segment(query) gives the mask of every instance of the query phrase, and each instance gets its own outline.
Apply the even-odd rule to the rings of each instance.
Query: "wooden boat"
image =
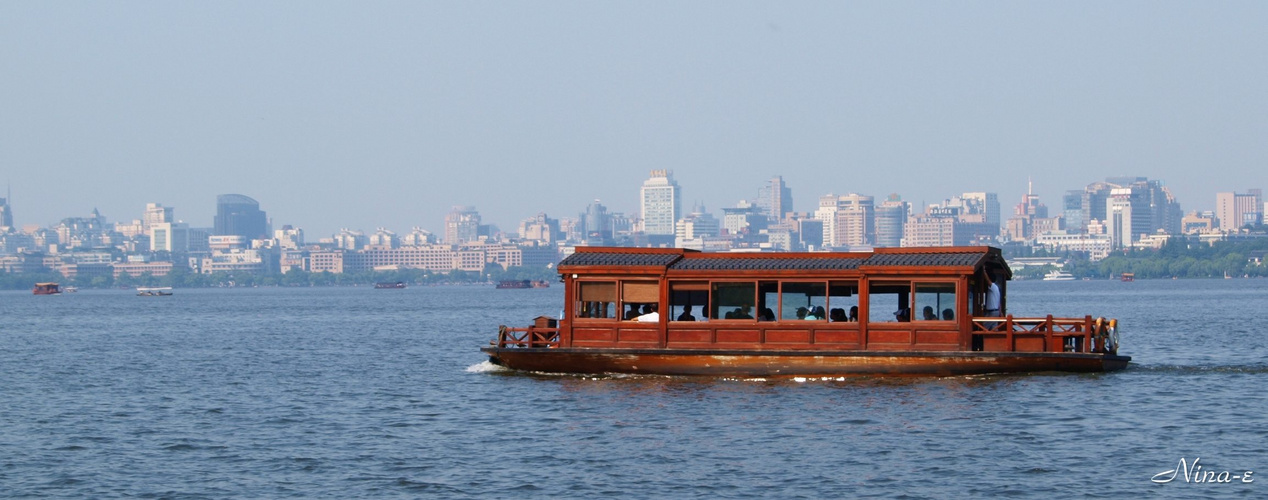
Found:
[[[374,287],[376,289],[402,289],[406,288],[406,283],[399,281],[397,282],[380,282],[375,284]]]
[[[952,375],[1059,371],[1096,372],[1123,369],[1132,358],[1118,355],[1117,323],[1099,318],[1058,318],[1051,316],[987,316],[983,306],[988,287],[984,275],[990,273],[999,289],[1001,307],[1007,311],[1006,285],[1012,274],[997,247],[883,248],[861,253],[704,253],[691,250],[581,247],[557,266],[564,279],[564,314],[559,320],[540,316],[530,328],[500,327],[497,338],[482,350],[492,362],[512,369],[558,373],[616,373],[761,377],[871,375]]]
[[[34,285],[33,292],[34,295],[58,295],[62,293],[59,283],[45,282],[47,283],[37,283]]]
[[[137,296],[169,296],[173,295],[172,288],[170,287],[137,287]]]
[[[1123,282],[1134,282],[1134,273],[1126,272],[1121,274],[1120,279]]]

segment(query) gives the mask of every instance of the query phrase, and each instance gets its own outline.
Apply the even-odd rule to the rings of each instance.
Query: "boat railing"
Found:
[[[499,348],[553,348],[559,346],[559,329],[555,327],[542,327],[534,326],[522,328],[513,328],[502,325],[499,328],[497,340],[491,344]]]
[[[1050,315],[1043,317],[1016,317],[1009,315],[1002,317],[972,317],[971,332],[973,336],[973,351],[1033,351],[1056,352],[1112,353],[1117,349],[1108,338],[1105,320],[1094,320],[1090,315],[1083,318],[1057,318]]]

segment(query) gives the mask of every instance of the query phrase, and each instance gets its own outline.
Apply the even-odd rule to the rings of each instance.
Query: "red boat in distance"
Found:
[[[60,295],[62,292],[58,283],[36,283],[33,289],[33,295]]]

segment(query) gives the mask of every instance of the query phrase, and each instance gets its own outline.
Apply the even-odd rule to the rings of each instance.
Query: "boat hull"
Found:
[[[504,348],[488,347],[483,349],[493,363],[517,370],[554,373],[592,374],[608,373],[761,377],[798,376],[947,376],[1006,373],[1055,372],[1101,372],[1119,370],[1127,366],[1131,357],[1085,353],[1017,352],[817,351],[755,351],[638,349],[549,348]]]

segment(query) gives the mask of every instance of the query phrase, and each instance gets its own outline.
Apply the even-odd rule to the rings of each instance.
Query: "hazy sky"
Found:
[[[554,2],[164,2],[62,2],[0,0],[0,186],[11,185],[16,224],[48,224],[98,208],[113,221],[138,219],[147,201],[175,207],[176,217],[197,226],[211,226],[216,194],[241,193],[257,199],[276,225],[298,225],[314,240],[346,227],[371,231],[380,225],[404,234],[414,225],[439,233],[451,205],[475,205],[486,221],[508,230],[538,212],[569,218],[597,198],[614,211],[637,212],[639,186],[651,169],[673,169],[687,208],[698,200],[712,211],[756,195],[761,182],[778,173],[792,189],[797,211],[811,211],[822,193],[900,194],[912,203],[933,202],[966,191],[997,191],[1006,210],[1019,201],[1029,176],[1048,207],[1059,207],[1061,193],[1116,174],[1164,179],[1186,209],[1213,209],[1215,193],[1268,185],[1268,2]]]

